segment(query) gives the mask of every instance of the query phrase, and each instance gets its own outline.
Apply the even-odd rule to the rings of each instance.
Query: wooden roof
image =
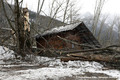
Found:
[[[80,36],[84,42],[85,43],[89,44],[90,45],[95,45],[97,47],[101,47],[100,43],[98,41],[94,36],[92,33],[86,26],[83,22],[79,22],[79,23],[72,24],[70,25],[62,26],[55,28],[54,28],[50,30],[45,31],[43,34],[35,36],[37,37],[35,38],[41,38],[46,36],[55,34],[64,32],[69,31],[76,30],[77,31],[76,34]]]

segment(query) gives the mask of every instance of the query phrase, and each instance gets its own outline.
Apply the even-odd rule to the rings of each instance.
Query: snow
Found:
[[[50,79],[55,80],[59,80],[59,78],[64,77],[72,77],[74,75],[83,75],[86,73],[84,72],[97,73],[103,73],[109,75],[109,76],[114,78],[118,78],[118,80],[120,80],[120,71],[116,70],[101,70],[104,68],[102,64],[101,66],[101,64],[96,62],[80,61],[76,61],[62,62],[58,59],[54,60],[56,59],[44,57],[38,57],[40,58],[36,58],[40,60],[39,64],[40,63],[46,63],[44,64],[49,66],[35,69],[30,68],[32,69],[20,70],[15,70],[17,71],[12,70],[9,72],[4,72],[6,71],[0,72],[0,79],[3,80],[45,80]],[[81,77],[77,76],[80,78],[84,78],[85,77]],[[31,66],[30,64],[29,66]],[[89,76],[88,78],[90,78]]]
[[[29,63],[23,62],[20,64],[4,65],[0,65],[0,80],[49,80],[47,79],[54,80],[59,80],[60,78],[69,77],[77,76],[77,80],[81,78],[84,78],[86,72],[93,73],[102,73],[107,75],[112,78],[117,78],[117,80],[120,80],[120,71],[118,70],[111,70],[113,69],[108,70],[104,70],[105,67],[101,64],[97,62],[81,61],[73,61],[65,62],[61,62],[60,59],[51,58],[45,57],[35,56],[37,57],[34,57],[36,62],[32,63]],[[4,59],[11,59],[9,58],[13,57],[13,53],[14,51],[8,49],[8,48],[0,46],[0,58],[2,59],[6,58]],[[86,75],[86,78],[92,78],[90,77],[95,78],[97,77],[95,76],[87,77]],[[35,68],[31,67],[33,66],[38,66]],[[24,69],[22,69],[22,67],[27,67]],[[41,67],[41,65],[44,65],[44,67]],[[2,56],[3,54],[4,52],[4,56]],[[2,62],[0,59],[0,63]],[[84,76],[80,76],[83,75],[84,75]],[[103,77],[106,78],[108,77]],[[63,80],[62,78],[61,80]]]
[[[76,75],[76,73],[79,74],[84,74],[82,72],[78,72],[78,69],[74,69],[70,68],[69,69],[63,68],[49,68],[45,67],[47,68],[43,68],[35,70],[27,70],[24,72],[25,71],[20,71],[17,73],[23,73],[23,72],[25,73],[19,76],[30,78],[28,79],[37,79],[35,78],[39,79],[43,79],[44,80],[48,78],[51,79],[55,79],[56,80],[60,78],[60,77],[69,76]],[[79,69],[79,71],[80,71],[80,70]],[[29,74],[28,75],[28,73],[29,73]],[[31,76],[31,74],[32,74],[32,75]]]
[[[1,46],[0,47],[0,60],[5,59],[9,59],[14,58],[14,54],[13,56],[14,51],[8,49],[8,48]]]
[[[54,33],[58,33],[64,31],[72,30],[80,24],[82,22],[78,22],[80,23],[77,23],[69,25],[64,26],[56,27],[50,30],[45,31],[42,35],[44,35]]]
[[[103,73],[115,78],[119,78],[116,80],[120,80],[120,71],[116,70],[108,70],[104,71],[94,71],[97,73]]]

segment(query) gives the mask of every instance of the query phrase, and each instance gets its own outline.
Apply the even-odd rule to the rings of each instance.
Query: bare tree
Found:
[[[117,29],[118,33],[118,41],[117,39],[119,46],[120,44],[120,17],[118,16],[117,15],[116,23],[118,30]]]
[[[6,11],[4,0],[0,0],[2,1],[2,5],[4,13],[9,25],[13,32],[10,37],[9,37],[5,40],[10,39],[11,36],[14,36],[15,33],[16,37],[17,42],[16,40],[17,44],[16,42],[17,53],[23,57],[25,57],[26,53],[24,52],[29,51],[30,51],[31,47],[30,38],[30,33],[29,20],[29,16],[28,18],[29,15],[28,10],[29,9],[25,8],[22,10],[20,7],[21,4],[22,6],[22,1],[24,0],[21,0],[19,3],[19,0],[14,0],[14,8],[10,7],[12,6],[8,4],[8,5],[10,9],[14,15],[14,20],[12,21],[10,17],[8,15]]]
[[[24,44],[25,40],[24,42],[24,35],[23,37],[24,33],[23,30],[24,32],[23,26],[20,21],[21,17],[21,14],[19,5],[19,1],[18,0],[14,0],[15,4],[14,2],[15,6],[14,5],[15,9],[15,14],[14,12],[15,16],[15,19],[16,23],[15,21],[16,31],[17,41],[18,53],[22,55],[24,57],[25,57],[24,48]]]
[[[76,22],[78,19],[76,21],[75,17],[77,16],[78,18],[78,12],[80,11],[81,7],[80,8],[76,8],[75,4],[76,4],[74,0],[62,0],[61,2],[57,2],[60,0],[53,0],[53,2],[49,5],[52,5],[48,8],[50,8],[50,15],[49,16],[53,18],[61,20],[63,23],[67,23],[70,24]],[[60,9],[56,9],[58,6],[59,8]],[[60,5],[62,7],[59,7]],[[57,12],[55,11],[57,10]]]
[[[94,12],[94,16],[93,20],[92,29],[94,36],[96,34],[96,30],[97,26],[101,13],[102,10],[105,2],[105,0],[96,0]]]
[[[120,17],[118,20],[118,41],[120,45]]]
[[[39,16],[42,10],[45,0],[42,0],[42,2],[39,0],[38,0],[38,4],[37,11],[36,19],[36,23],[38,23]],[[39,28],[35,29],[38,30],[38,29]],[[40,5],[40,3],[41,3],[41,4]]]
[[[54,5],[56,0],[53,0],[51,4],[49,2],[49,10],[50,8],[49,16],[52,16],[54,8]]]
[[[0,1],[0,11],[1,9],[1,0]]]
[[[50,21],[49,22],[47,28],[48,26],[48,30],[50,25],[51,25],[53,18],[55,18],[59,11],[59,10],[63,4],[64,3],[59,3],[58,5],[60,6],[57,6],[53,15]]]
[[[114,29],[113,31],[114,26],[116,23],[116,21],[117,17],[115,16],[113,20],[110,25],[109,25],[107,30],[106,33],[106,37],[104,38],[108,39],[104,41],[106,42],[103,42],[107,45],[106,46],[114,44],[113,43],[113,39],[114,35],[113,33]]]
[[[104,15],[102,19],[100,24],[100,28],[98,32],[98,37],[97,37],[99,41],[100,39],[102,30],[106,20],[108,16],[109,15]]]
[[[70,0],[66,0],[66,5],[63,18],[63,22],[65,22],[67,11],[69,4]]]

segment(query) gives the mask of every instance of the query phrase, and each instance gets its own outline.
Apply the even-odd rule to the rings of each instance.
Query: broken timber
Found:
[[[120,47],[119,45],[111,45],[113,46],[109,46],[104,48],[100,48],[85,50],[70,51],[59,51],[47,49],[48,50],[44,49],[44,51],[41,55],[40,53],[41,56],[54,57],[60,57],[61,61],[67,62],[68,61],[73,61],[77,60],[86,61],[91,61],[104,62],[109,63],[113,65],[113,64],[118,66],[119,64],[120,66],[120,51],[119,51],[112,48],[119,47]]]
[[[66,61],[73,60],[71,61],[76,60],[90,61],[96,61],[100,62],[98,61],[109,62],[114,62],[115,63],[120,62],[120,55],[119,57],[115,57],[119,55],[113,54],[115,55],[112,54],[108,55],[110,54],[106,55],[108,54],[104,55],[106,54],[94,54],[84,53],[80,53],[78,54],[68,54],[68,57],[65,57],[61,58],[61,61]],[[118,60],[118,58],[119,58],[119,59]]]
[[[42,55],[52,57],[60,57],[61,61],[66,61],[64,62],[69,61],[81,60],[84,61],[90,61],[105,62],[115,64],[119,64],[120,62],[120,51],[119,51],[114,48],[120,48],[120,47],[119,45],[115,45],[109,46],[102,48],[95,46],[84,44],[80,44],[71,40],[69,40],[65,38],[63,38],[59,36],[57,36],[58,38],[66,42],[77,45],[77,46],[86,47],[88,48],[85,50],[75,50],[69,51],[71,50],[66,51],[62,50],[48,49],[44,49],[43,51],[45,52],[41,52],[43,53],[39,55]]]

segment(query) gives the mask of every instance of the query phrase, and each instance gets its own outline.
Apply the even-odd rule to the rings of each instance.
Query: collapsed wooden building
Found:
[[[105,62],[109,65],[112,64],[114,65],[110,65],[114,67],[119,66],[120,62],[119,58],[120,60],[119,54],[120,52],[113,49],[111,48],[117,46],[102,47],[95,37],[94,37],[92,33],[86,26],[83,22],[79,22],[79,23],[72,24],[70,25],[62,26],[45,31],[43,34],[39,35],[36,36],[37,48],[40,48],[40,50],[38,54],[41,56],[54,57],[58,57],[62,60],[60,61],[72,61],[76,60],[91,61]],[[48,53],[47,51],[48,49]],[[114,54],[115,53],[117,54]]]
[[[36,36],[37,46],[39,48],[53,49],[58,50],[82,50],[87,48],[89,47],[84,47],[77,45],[73,44],[72,42],[76,42],[76,43],[84,45],[88,45],[96,47],[101,47],[100,43],[98,42],[91,32],[86,26],[83,22],[79,22],[79,23],[72,24],[70,25],[62,26],[55,28],[54,28],[50,30],[45,31],[44,33]],[[68,42],[68,41],[72,41],[70,42],[72,43]]]

